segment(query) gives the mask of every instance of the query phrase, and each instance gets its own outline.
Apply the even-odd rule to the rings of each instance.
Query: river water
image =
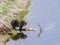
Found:
[[[33,32],[35,31],[31,32],[23,32],[26,33],[28,37],[25,39],[20,39],[16,41],[11,40],[6,44],[9,45],[60,45],[60,23],[59,25],[60,21],[60,0],[32,0],[31,3],[31,5],[29,9],[31,11],[26,15],[25,19],[26,18],[28,23],[27,26],[27,27],[31,27],[37,29],[37,31]],[[39,37],[37,36],[39,32],[39,28],[37,24],[40,24],[43,30],[43,31]]]

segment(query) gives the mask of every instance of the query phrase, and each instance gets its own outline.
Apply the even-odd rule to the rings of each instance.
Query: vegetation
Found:
[[[19,20],[21,18],[23,21],[25,14],[26,16],[29,11],[28,8],[30,4],[30,0],[0,0],[0,21],[2,18],[3,22],[2,20],[1,22],[4,23],[4,25],[2,24],[4,28],[5,29],[5,30],[2,29],[4,31],[7,33],[5,34],[2,32],[3,34],[0,33],[0,42],[1,40],[0,44],[2,45],[6,45],[6,42],[9,41],[10,38],[14,40],[23,39],[27,38],[27,35],[22,32],[21,33],[17,33],[17,31],[13,29],[10,29],[11,31],[8,35],[7,32],[9,31],[5,31],[6,30],[6,27],[10,28],[11,27],[9,21],[15,19],[16,17],[14,16],[20,17]],[[8,25],[9,26],[6,26],[4,27],[5,24],[6,21]],[[0,27],[1,28],[1,25]],[[1,23],[0,23],[0,24],[1,24]]]

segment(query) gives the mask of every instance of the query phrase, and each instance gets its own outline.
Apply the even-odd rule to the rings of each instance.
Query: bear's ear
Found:
[[[13,20],[12,22],[11,20],[11,24],[13,28],[14,29],[16,28],[14,27],[19,27],[19,21],[17,20]]]

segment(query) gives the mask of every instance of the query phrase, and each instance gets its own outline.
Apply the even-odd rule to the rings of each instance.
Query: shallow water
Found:
[[[37,28],[35,29],[39,30],[38,26],[37,25],[39,22],[44,31],[43,32],[40,36],[41,37],[37,37],[37,36],[39,32],[40,31],[30,32],[23,32],[27,34],[28,38],[24,39],[20,39],[16,41],[11,40],[6,44],[9,45],[60,45],[60,23],[59,25],[60,21],[60,0],[32,0],[32,2],[29,10],[30,10],[29,14],[26,16],[28,24],[27,23],[27,27]]]

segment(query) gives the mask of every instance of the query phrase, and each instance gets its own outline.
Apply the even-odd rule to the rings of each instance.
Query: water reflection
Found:
[[[24,39],[27,38],[27,35],[22,32],[21,33],[17,33],[17,35],[12,37],[12,40]]]

